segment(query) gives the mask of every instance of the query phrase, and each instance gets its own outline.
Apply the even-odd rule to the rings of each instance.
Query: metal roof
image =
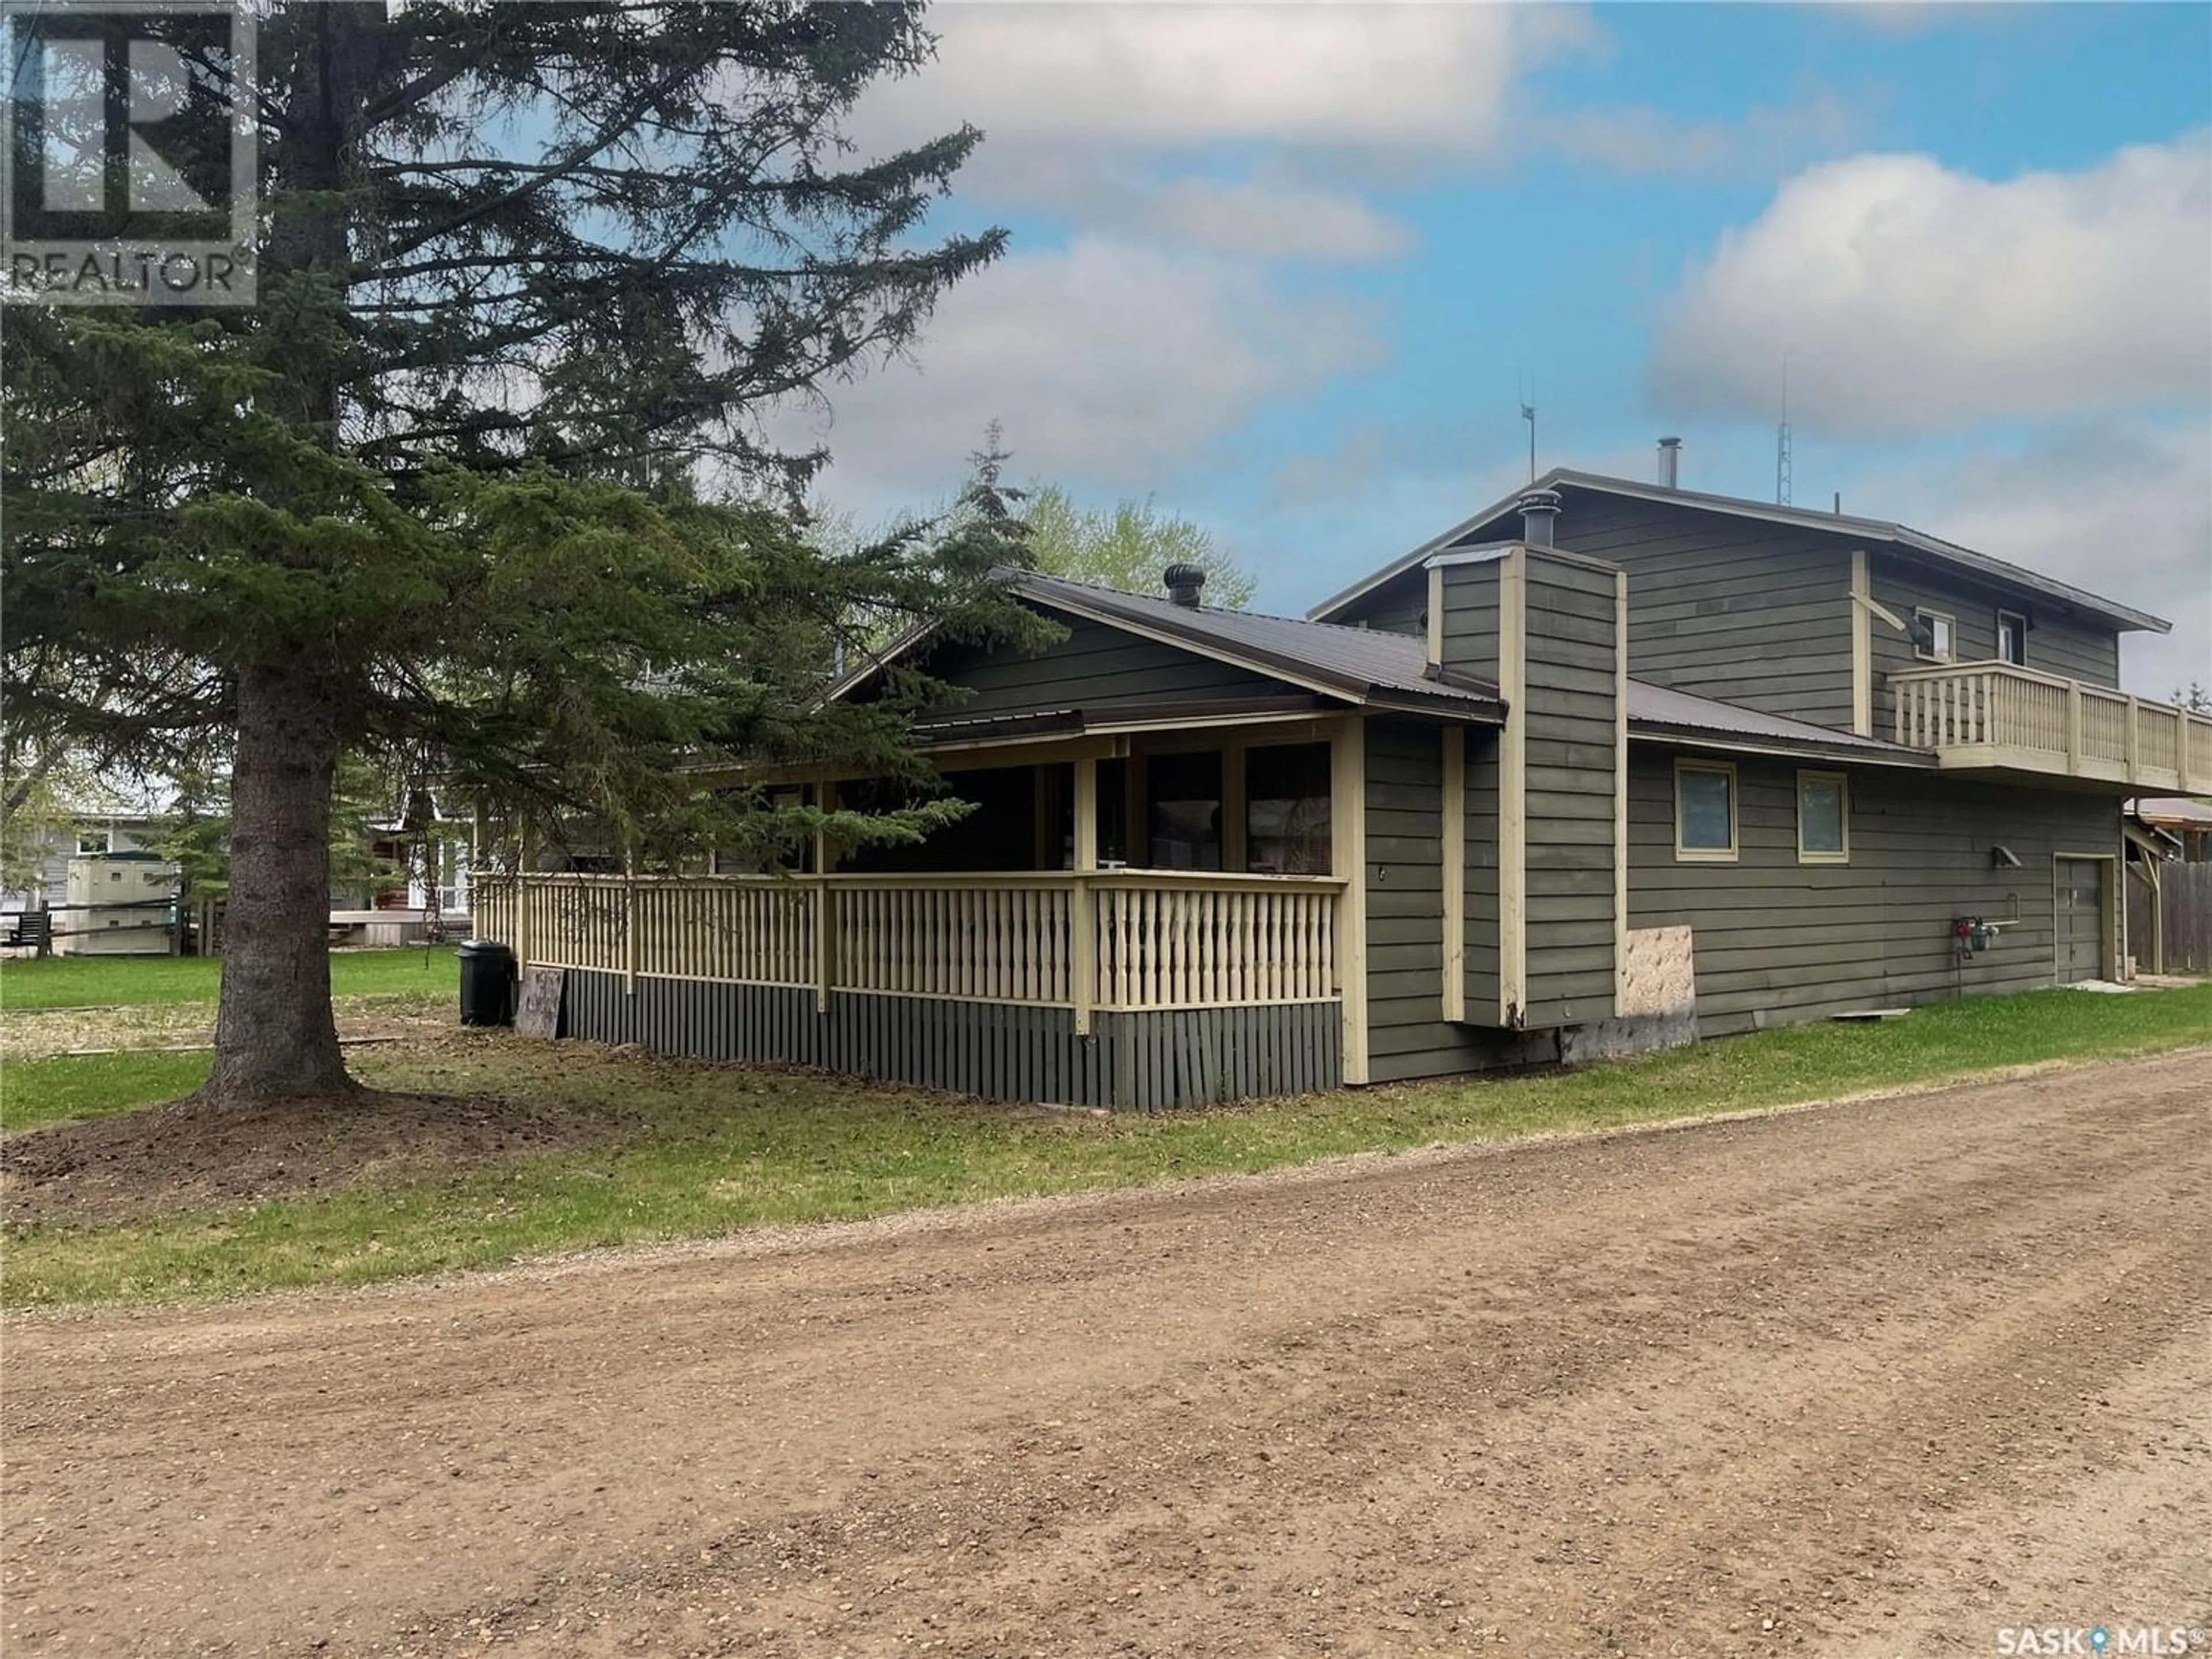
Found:
[[[1419,567],[1426,558],[1469,538],[1514,513],[1528,489],[1582,489],[1750,518],[1819,532],[1885,543],[1992,582],[2051,599],[2110,623],[2121,629],[2170,633],[2172,623],[2162,618],[1893,521],[1814,511],[1556,467],[1537,480],[1312,608],[1308,617],[1318,621],[1372,590]]]
[[[1410,635],[1176,603],[1027,571],[1007,571],[1005,576],[1018,593],[1041,605],[1201,651],[1255,671],[1352,702],[1411,708],[1450,718],[1495,722],[1502,708],[1496,685],[1468,679],[1438,680],[1427,674],[1426,640]],[[1769,745],[1847,753],[1871,762],[1929,765],[1932,756],[1869,738],[1632,679],[1628,687],[1631,734],[1741,746]],[[1080,709],[1056,708],[986,717],[941,716],[927,724],[932,736],[946,737],[966,726],[1065,728],[1085,724]],[[851,690],[872,670],[862,670],[842,681],[833,696]],[[902,651],[920,641],[918,633],[900,641]]]
[[[1462,677],[1440,679],[1428,674],[1425,640],[1401,634],[1204,606],[1185,606],[1168,599],[1133,594],[1033,572],[1009,572],[1014,591],[1036,603],[1106,623],[1134,628],[1175,642],[1217,650],[1261,672],[1357,702],[1382,698],[1455,707],[1463,716],[1494,713],[1499,702],[1496,684]]]
[[[1923,763],[1933,759],[1923,752],[1816,724],[1742,708],[1725,702],[1632,679],[1629,689],[1629,713],[1632,726],[1641,726],[1650,735],[1657,728],[1757,742],[1865,752],[1868,758]]]
[[[2126,805],[2143,820],[2197,830],[2212,830],[2212,803],[2190,797],[2138,798]]]

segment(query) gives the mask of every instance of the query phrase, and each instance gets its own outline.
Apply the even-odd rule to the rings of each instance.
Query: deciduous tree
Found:
[[[1203,599],[1208,604],[1238,610],[1250,605],[1257,585],[1252,574],[1218,545],[1207,532],[1189,519],[1163,511],[1151,500],[1123,500],[1109,509],[1082,508],[1058,485],[1031,490],[1024,507],[1030,550],[1038,568],[1048,573],[1131,592],[1158,596],[1161,591],[1163,573],[1171,563],[1193,563],[1207,574]]]

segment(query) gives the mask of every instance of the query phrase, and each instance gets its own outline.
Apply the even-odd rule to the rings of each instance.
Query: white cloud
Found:
[[[1901,36],[1918,33],[1942,26],[1971,20],[2000,20],[2016,9],[2013,0],[1826,0],[1820,9],[1831,14],[1848,17],[1882,33]]]
[[[1526,124],[1526,137],[1533,148],[1552,150],[1576,161],[1631,176],[1773,177],[1815,156],[1833,154],[1850,144],[1863,126],[1864,112],[1829,88],[1814,88],[1785,106],[1754,106],[1733,120],[1687,121],[1647,105],[1586,110],[1563,117],[1534,116]]]
[[[833,392],[834,422],[817,429],[836,458],[823,495],[869,515],[946,494],[958,481],[988,422],[1002,421],[1016,473],[1143,492],[1205,455],[1268,405],[1302,396],[1336,373],[1374,362],[1378,349],[1361,313],[1339,301],[1288,298],[1249,264],[1205,254],[1173,253],[1106,237],[1083,237],[1065,249],[1014,256],[957,287],[940,305],[913,364],[896,364]],[[795,414],[778,435],[787,441],[809,441]]]
[[[2194,679],[2212,685],[2212,419],[2200,417],[2172,425],[2136,421],[2093,422],[2049,427],[2024,445],[1958,461],[1909,463],[1869,475],[1845,489],[1846,501],[2169,619],[2173,634],[2123,635],[2123,673],[2128,690],[2160,699]]]
[[[1262,258],[1304,257],[1346,264],[1388,258],[1407,252],[1415,240],[1407,228],[1352,195],[1255,179],[1226,182],[1188,177],[1142,193],[1137,222],[1165,240]]]
[[[1836,435],[1926,432],[2002,418],[2206,404],[2212,380],[2212,135],[2197,131],[2171,143],[2129,149],[2082,173],[2037,173],[1998,184],[1949,171],[1924,156],[1868,155],[1814,167],[1790,180],[1753,225],[1725,234],[1710,261],[1692,271],[1660,326],[1650,372],[1657,404],[1680,412],[1772,416],[1784,354],[1790,353],[1792,417]]]
[[[1170,170],[1152,161],[1100,147],[1058,146],[994,149],[987,145],[961,174],[959,189],[994,204],[1042,208],[1091,232],[1133,235],[1168,244],[1266,258],[1297,258],[1331,264],[1358,264],[1398,257],[1415,244],[1410,228],[1352,193],[1297,178],[1287,167],[1270,164],[1232,179],[1195,174],[1161,176]]]
[[[1498,140],[1506,90],[1525,62],[1584,37],[1588,24],[1569,8],[1451,5],[1100,5],[980,4],[940,9],[929,20],[939,40],[937,62],[917,75],[871,92],[855,115],[856,133],[909,139],[957,118],[980,125],[992,142],[1011,148],[1078,141],[1163,149],[1251,139],[1316,147],[1421,146],[1464,153],[1486,149]]]

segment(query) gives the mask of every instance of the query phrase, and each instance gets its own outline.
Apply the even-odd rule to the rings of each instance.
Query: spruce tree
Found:
[[[279,0],[259,11],[258,110],[264,234],[254,307],[202,313],[10,309],[4,349],[9,718],[160,770],[164,755],[222,755],[230,773],[229,898],[211,1100],[243,1104],[349,1093],[330,1008],[326,938],[332,781],[346,753],[433,770],[456,795],[486,794],[509,813],[586,810],[631,840],[794,833],[746,793],[702,797],[687,770],[702,757],[830,757],[916,773],[894,698],[875,708],[817,708],[812,693],[841,641],[876,636],[887,617],[943,612],[976,634],[1028,627],[983,578],[1019,538],[932,539],[912,530],[836,561],[811,550],[781,507],[824,459],[777,446],[764,416],[912,343],[939,295],[1000,253],[1003,233],[928,237],[922,219],[979,138],[966,128],[888,157],[853,153],[839,125],[872,81],[921,70],[931,47],[915,6]],[[918,834],[945,806],[896,822],[841,824],[849,838]]]

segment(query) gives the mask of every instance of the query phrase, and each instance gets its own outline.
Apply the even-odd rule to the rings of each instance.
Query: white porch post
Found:
[[[1094,893],[1088,877],[1097,869],[1097,784],[1096,759],[1085,757],[1073,762],[1073,878],[1070,894],[1070,994],[1073,1006],[1075,1031],[1080,1036],[1091,1033],[1097,977],[1097,933]]]
[[[519,969],[529,964],[530,900],[528,874],[534,860],[534,838],[526,819],[519,830],[517,845],[517,867],[514,876],[515,900],[513,945]]]
[[[1364,728],[1363,720],[1355,715],[1343,721],[1332,738],[1331,871],[1346,884],[1339,891],[1335,936],[1340,1004],[1343,1081],[1354,1085],[1368,1082],[1365,920]]]
[[[815,990],[817,1013],[827,1013],[833,973],[834,940],[833,894],[827,878],[835,859],[834,848],[825,830],[817,830],[814,838],[815,889],[812,921]],[[837,785],[830,781],[817,784],[817,805],[824,814],[836,810],[838,798]]]
[[[623,913],[623,970],[625,995],[635,995],[639,961],[637,872],[637,862],[635,841],[626,839],[624,854]]]

